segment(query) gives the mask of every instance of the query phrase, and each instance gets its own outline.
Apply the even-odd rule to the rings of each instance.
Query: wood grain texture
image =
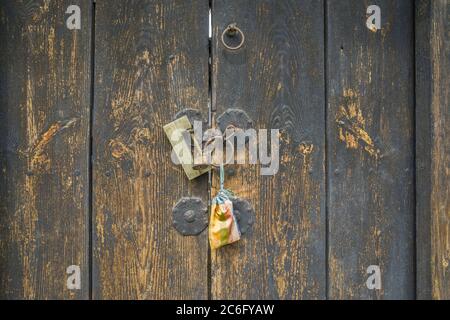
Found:
[[[450,92],[450,1],[446,0],[436,1],[416,0],[416,165],[417,175],[416,179],[417,191],[417,295],[418,299],[450,299],[450,210],[449,199],[450,191],[449,187],[450,141],[450,104],[449,100]]]
[[[88,145],[90,83],[90,41],[91,5],[89,1],[1,1],[0,10],[0,136],[0,299],[82,299],[88,297],[89,284],[88,269]],[[82,30],[67,30],[65,9],[72,4],[80,5],[82,15]],[[66,286],[66,268],[70,265],[78,265],[81,269],[81,290],[68,290]]]
[[[215,0],[212,9],[213,22],[212,91],[216,116],[231,108],[241,108],[253,119],[254,128],[271,129],[281,129],[279,172],[273,176],[261,176],[259,165],[236,165],[226,169],[225,186],[242,198],[248,199],[255,209],[255,223],[239,242],[212,252],[211,270],[212,299],[316,299],[325,298],[326,285],[325,242],[325,177],[324,173],[325,135],[324,68],[323,1],[229,1]],[[233,52],[224,48],[220,41],[220,36],[228,24],[235,21],[245,34],[245,43],[241,50]],[[217,175],[213,182],[217,188]]]
[[[95,92],[93,143],[93,214],[94,234],[93,297],[99,299],[207,299],[207,241],[206,232],[197,237],[182,237],[172,226],[172,207],[183,196],[198,196],[207,201],[207,177],[200,177],[189,183],[181,166],[174,165],[170,159],[171,148],[162,126],[172,121],[173,116],[183,108],[192,108],[201,110],[206,120],[208,112],[208,55],[208,0],[189,1],[172,0],[168,1],[96,1]]]
[[[414,168],[413,139],[414,125],[413,1],[367,1],[329,0],[327,4],[327,68],[328,72],[327,87],[327,124],[328,208],[329,266],[328,270],[329,284],[329,299],[414,299]],[[366,27],[366,8],[373,4],[381,7],[381,30],[374,32]],[[367,269],[371,265],[378,265],[381,270],[381,290],[369,290],[366,285]]]

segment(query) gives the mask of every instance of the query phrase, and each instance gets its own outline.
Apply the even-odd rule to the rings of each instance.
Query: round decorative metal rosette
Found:
[[[244,234],[251,228],[254,223],[254,211],[250,203],[246,200],[238,198],[232,198],[233,208],[233,212],[236,218],[240,232]]]
[[[185,236],[194,236],[200,234],[208,225],[207,207],[200,198],[182,197],[178,202],[173,208],[172,212],[173,224],[174,228],[180,233]]]
[[[217,118],[216,122],[223,134],[227,128],[236,128],[246,130],[252,127],[253,122],[250,118],[246,112],[240,109],[228,109]]]

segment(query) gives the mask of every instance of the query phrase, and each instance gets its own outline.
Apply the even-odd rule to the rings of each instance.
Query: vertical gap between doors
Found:
[[[328,125],[327,121],[328,115],[328,17],[327,0],[324,0],[323,4],[324,6],[323,10],[324,32],[324,73],[324,120],[324,151],[325,173],[324,185],[325,193],[325,299],[328,300],[329,298],[329,229],[329,195],[328,184],[329,172],[328,159]]]
[[[93,300],[93,158],[93,135],[92,133],[93,129],[94,97],[95,71],[95,24],[96,4],[94,0],[91,7],[91,44],[90,79],[90,101],[89,124],[89,148],[88,167],[89,187],[88,222],[88,253],[89,275],[89,292],[88,296],[89,300]]]
[[[212,123],[212,66],[212,0],[209,0],[208,21],[208,48],[209,52],[208,61],[208,127],[211,127]],[[211,250],[209,244],[209,239],[207,239],[207,246],[208,250],[207,259],[207,299],[210,300],[212,299],[212,271]],[[209,212],[211,204],[212,171],[208,171],[208,181],[207,190],[208,204]]]

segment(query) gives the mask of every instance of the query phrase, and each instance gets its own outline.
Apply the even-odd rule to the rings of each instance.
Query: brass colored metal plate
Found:
[[[193,154],[190,145],[185,139],[193,139],[194,148],[201,152],[201,149],[199,144],[193,136],[188,132],[193,128],[187,116],[183,116],[168,124],[163,127],[166,134],[172,146],[174,151],[186,174],[189,180],[191,180],[209,171],[210,167],[199,169],[197,170],[193,168],[194,162]]]

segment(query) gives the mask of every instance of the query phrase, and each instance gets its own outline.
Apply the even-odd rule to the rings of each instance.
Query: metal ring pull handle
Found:
[[[232,50],[236,50],[240,49],[243,45],[245,41],[245,37],[244,34],[241,29],[239,29],[236,25],[236,23],[232,23],[227,26],[223,32],[221,36],[221,39],[222,43],[227,49]],[[230,37],[234,37],[238,34],[240,34],[241,38],[241,40],[237,46],[231,46],[225,43],[225,35],[227,35]]]

